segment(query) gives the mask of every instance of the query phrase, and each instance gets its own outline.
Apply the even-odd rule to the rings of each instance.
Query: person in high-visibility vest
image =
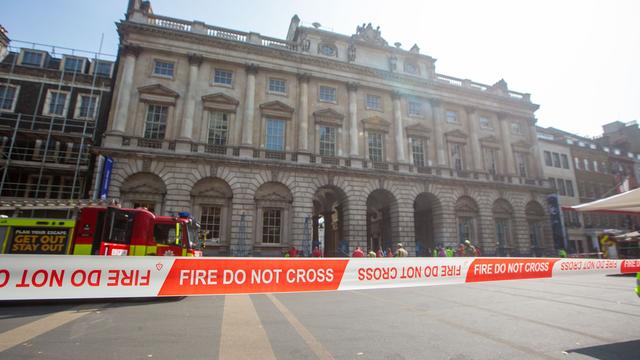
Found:
[[[637,285],[635,289],[636,294],[640,297],[640,272],[638,273],[637,274]]]

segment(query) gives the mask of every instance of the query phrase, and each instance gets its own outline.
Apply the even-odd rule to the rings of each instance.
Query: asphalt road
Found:
[[[222,296],[102,303],[31,304],[27,306],[0,304],[0,359],[297,359],[635,359],[640,359],[640,300],[633,291],[636,278],[595,275],[584,275],[557,279],[515,281],[414,288],[315,293]]]

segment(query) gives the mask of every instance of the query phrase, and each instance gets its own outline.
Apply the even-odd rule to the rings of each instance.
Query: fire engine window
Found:
[[[108,237],[106,240],[107,242],[124,244],[128,244],[131,238],[133,221],[133,215],[127,213],[122,211],[115,211],[108,215],[110,219],[107,220],[108,232]]]
[[[194,222],[192,222],[187,225],[183,227],[183,231],[186,229],[188,235],[189,247],[191,248],[195,248],[199,247],[198,230],[199,226]]]
[[[154,238],[155,242],[159,244],[170,245],[176,245],[176,224],[156,224],[154,227]],[[180,244],[180,242],[177,243]]]

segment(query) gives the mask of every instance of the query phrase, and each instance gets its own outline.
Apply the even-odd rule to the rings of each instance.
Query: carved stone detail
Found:
[[[352,43],[350,43],[348,49],[347,48],[347,53],[348,61],[351,62],[355,61],[356,59],[356,46]]]
[[[189,64],[191,65],[195,65],[200,66],[203,60],[203,56],[199,54],[191,53],[189,53],[188,56]]]
[[[388,45],[387,41],[382,38],[379,25],[375,30],[371,23],[365,24],[361,26],[357,26],[356,34],[352,35],[352,39],[357,40],[363,41],[369,43],[379,46],[387,47]]]
[[[143,159],[142,167],[142,171],[146,172],[150,172],[151,164],[152,159]]]
[[[397,57],[394,55],[390,55],[388,59],[389,61],[389,68],[391,72],[396,72],[397,70]]]
[[[259,70],[259,66],[257,64],[251,63],[252,64],[248,64],[245,69],[248,74],[257,74],[258,70]]]
[[[143,49],[139,46],[133,45],[123,45],[122,48],[123,54],[126,55],[132,55],[136,57],[138,57],[142,50]]]

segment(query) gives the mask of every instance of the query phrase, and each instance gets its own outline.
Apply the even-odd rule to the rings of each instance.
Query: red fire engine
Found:
[[[198,224],[190,218],[187,213],[181,213],[179,217],[165,216],[159,216],[143,208],[132,209],[112,207],[86,207],[81,210],[76,221],[72,251],[73,255],[124,255],[143,256],[148,255],[171,256],[203,256],[198,244]]]

